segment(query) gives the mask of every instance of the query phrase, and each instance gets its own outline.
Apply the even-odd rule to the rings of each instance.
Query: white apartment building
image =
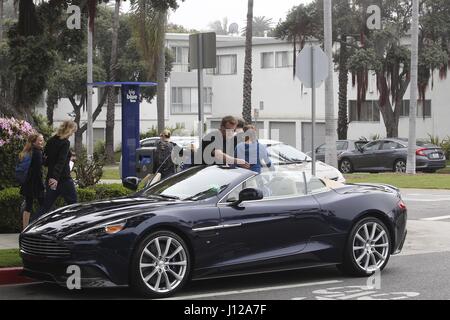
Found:
[[[253,39],[253,65],[252,100],[253,108],[258,110],[256,121],[261,137],[276,139],[283,141],[305,151],[311,151],[311,90],[303,88],[299,80],[293,77],[293,52],[291,43],[267,37]],[[205,71],[204,86],[205,116],[208,128],[217,128],[222,117],[228,115],[242,116],[244,58],[245,54],[245,38],[232,36],[217,36],[217,69]],[[178,124],[185,127],[187,133],[194,133],[197,121],[197,70],[189,72],[188,54],[189,34],[166,34],[166,45],[173,50],[175,60],[170,79],[166,82],[165,113],[167,126],[174,127]],[[440,80],[435,74],[433,87],[428,89],[425,107],[419,106],[417,121],[417,137],[427,138],[428,134],[442,138],[450,134],[448,122],[450,118],[450,80]],[[386,131],[382,117],[377,107],[378,95],[375,76],[370,75],[367,101],[363,104],[359,119],[356,110],[356,90],[349,80],[348,91],[349,139],[357,139],[363,136],[368,138],[373,135],[385,136]],[[317,119],[316,140],[318,145],[325,141],[324,84],[316,91],[317,99]],[[145,101],[141,103],[141,132],[145,132],[157,123],[155,98],[150,105]],[[399,127],[399,136],[408,137],[409,89],[406,94]],[[55,124],[68,118],[73,108],[68,100],[62,99],[55,110]],[[106,118],[106,107],[94,123],[94,140],[104,139]],[[120,104],[116,105],[115,146],[121,145],[121,113]],[[334,73],[335,103],[335,115],[337,120],[338,110],[338,74]],[[98,94],[96,91],[93,105],[96,106]],[[85,113],[81,119],[86,119]]]

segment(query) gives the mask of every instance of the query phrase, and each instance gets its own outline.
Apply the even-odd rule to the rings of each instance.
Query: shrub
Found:
[[[17,120],[13,118],[0,118],[0,190],[17,185],[15,178],[15,166],[17,162],[18,155],[22,150],[28,136],[35,132],[31,125],[25,121]]]
[[[0,233],[11,233],[20,232],[22,225],[22,217],[20,214],[20,208],[23,201],[22,197],[18,188],[7,188],[0,191]]]
[[[428,134],[428,138],[426,142],[433,144],[437,146],[441,147],[447,159],[450,159],[450,136],[448,136],[445,138],[441,140],[438,136],[434,136],[430,134]]]
[[[105,164],[106,159],[105,154],[94,152],[92,161],[88,161],[87,153],[84,147],[80,154],[77,155],[74,167],[75,176],[79,186],[83,188],[96,185],[100,180],[103,174],[103,168]]]
[[[147,131],[148,132],[142,133],[140,135],[140,139],[142,140],[148,138],[155,137],[159,136],[159,135],[156,128],[153,125],[152,128]]]
[[[18,188],[8,188],[0,191],[0,233],[13,233],[20,232],[22,228],[22,224],[21,207],[23,199]],[[108,185],[104,184],[101,184],[86,188],[77,188],[78,199],[80,203],[126,196],[131,194],[132,192],[119,184],[112,184]],[[63,199],[59,198],[55,204],[55,209],[65,205]],[[35,213],[38,208],[35,204],[34,211]]]

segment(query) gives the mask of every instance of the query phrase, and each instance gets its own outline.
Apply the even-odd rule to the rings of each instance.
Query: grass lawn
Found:
[[[3,249],[5,250],[0,250],[0,268],[11,267],[21,267],[22,265],[22,261],[19,254],[19,249]]]
[[[119,171],[119,167],[117,166],[105,166],[103,169],[103,174],[102,179],[105,180],[120,180]]]
[[[404,174],[386,173],[381,173],[377,174],[351,174],[345,176],[347,183],[383,183],[392,185],[401,188],[431,189],[450,189],[450,174],[426,174],[420,173],[416,175],[412,176]]]

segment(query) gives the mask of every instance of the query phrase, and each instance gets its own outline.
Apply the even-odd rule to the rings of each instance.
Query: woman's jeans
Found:
[[[47,183],[45,199],[43,204],[37,212],[33,217],[33,221],[37,219],[41,216],[49,212],[53,206],[59,196],[63,197],[64,201],[65,201],[66,205],[77,203],[77,195],[74,183],[72,179],[68,179],[59,181],[56,190],[50,188]]]

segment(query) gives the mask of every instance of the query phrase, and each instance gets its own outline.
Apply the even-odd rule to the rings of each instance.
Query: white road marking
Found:
[[[448,216],[443,216],[433,217],[420,219],[420,220],[425,221],[436,221],[450,219],[450,215],[446,215]]]
[[[429,199],[417,198],[413,198],[403,197],[402,199],[407,202],[439,202],[450,201],[450,197],[440,198]]]
[[[313,282],[296,284],[279,286],[266,287],[249,289],[228,291],[222,292],[215,292],[203,294],[175,297],[171,298],[161,299],[162,300],[182,300],[204,298],[232,295],[250,293],[262,292],[276,290],[280,290],[312,286],[331,284],[339,283],[344,282],[339,280],[330,280],[332,281]]]

